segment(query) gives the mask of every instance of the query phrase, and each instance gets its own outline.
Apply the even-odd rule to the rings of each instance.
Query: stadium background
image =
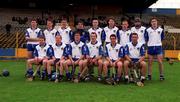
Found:
[[[86,28],[90,28],[90,22],[91,18],[96,17],[100,20],[100,26],[102,27],[106,25],[106,19],[110,16],[115,17],[116,23],[119,27],[121,22],[124,17],[129,18],[131,25],[135,17],[140,17],[142,20],[144,25],[148,25],[150,18],[155,16],[159,19],[160,23],[164,27],[165,31],[165,39],[163,42],[163,47],[165,50],[165,57],[176,58],[180,49],[180,44],[179,39],[180,41],[179,30],[175,29],[180,27],[180,9],[171,9],[165,8],[161,9],[157,8],[147,8],[152,4],[158,0],[119,0],[121,1],[115,0],[92,0],[88,1],[80,0],[61,0],[61,4],[58,0],[54,0],[52,3],[50,0],[26,0],[26,2],[23,0],[4,0],[0,5],[0,45],[0,59],[15,58],[26,58],[27,53],[25,47],[26,47],[25,42],[26,44],[24,33],[29,26],[30,19],[33,17],[38,19],[39,26],[41,29],[45,29],[46,19],[52,17],[57,26],[62,17],[66,17],[69,21],[69,24],[73,30],[73,28],[78,20],[84,21]],[[11,32],[10,36],[6,36],[6,32],[5,27],[6,23],[11,25]]]
[[[180,73],[179,69],[180,63],[175,61],[174,64],[170,64],[166,61],[164,61],[165,70],[165,74],[166,80],[162,82],[159,79],[158,63],[155,62],[153,65],[153,81],[146,81],[144,88],[138,87],[133,84],[126,85],[122,83],[117,86],[111,86],[96,82],[93,82],[74,84],[67,82],[58,83],[58,84],[47,82],[49,81],[41,81],[37,79],[32,82],[25,81],[24,74],[26,70],[26,64],[25,60],[10,60],[8,59],[26,58],[26,54],[24,32],[27,27],[29,27],[30,19],[34,17],[41,19],[39,22],[40,23],[39,28],[45,28],[44,22],[42,19],[48,17],[48,13],[54,18],[56,18],[56,22],[60,22],[57,20],[63,16],[68,17],[70,22],[69,24],[72,28],[77,20],[80,19],[86,21],[86,25],[88,25],[88,18],[98,17],[102,23],[110,16],[114,16],[118,24],[120,24],[122,18],[127,17],[133,20],[134,17],[137,16],[141,17],[144,24],[148,24],[150,18],[155,16],[160,20],[160,25],[164,25],[165,30],[166,32],[165,39],[163,42],[165,50],[165,56],[173,58],[177,58],[177,55],[180,49],[180,38],[179,33],[180,23],[180,9],[175,8],[173,9],[169,9],[165,8],[161,9],[155,9],[147,8],[152,4],[158,0],[85,0],[17,0],[1,0],[0,7],[0,70],[8,69],[10,73],[10,77],[0,77],[0,102],[60,102],[58,101],[67,102],[115,102],[119,101],[124,102],[179,102],[180,98]],[[5,26],[9,22],[12,26],[11,33],[8,37],[6,34]]]

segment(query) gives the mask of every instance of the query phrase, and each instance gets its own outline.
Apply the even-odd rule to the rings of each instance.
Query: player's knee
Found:
[[[124,61],[124,66],[128,66],[130,62],[127,60]]]
[[[143,60],[140,64],[142,65],[140,66],[146,66],[146,62],[144,61]]]
[[[83,65],[83,61],[80,61],[79,64],[79,66],[82,66]]]
[[[98,60],[98,64],[102,64],[102,60]]]
[[[118,62],[117,65],[118,67],[122,67],[122,62]]]
[[[43,64],[46,64],[48,61],[49,60],[43,60]]]

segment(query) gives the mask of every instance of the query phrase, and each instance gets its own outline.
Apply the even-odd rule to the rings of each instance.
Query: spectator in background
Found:
[[[12,24],[7,23],[5,26],[7,36],[9,36],[10,35],[11,25]]]

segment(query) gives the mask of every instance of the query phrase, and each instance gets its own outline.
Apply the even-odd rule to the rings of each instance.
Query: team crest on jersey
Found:
[[[52,33],[53,36],[55,33]]]
[[[116,52],[118,52],[118,49],[116,49]]]
[[[85,32],[82,32],[82,35],[85,35]]]
[[[81,49],[81,47],[78,48]]]
[[[98,34],[102,33],[100,32],[99,30]]]
[[[137,50],[141,49],[139,48],[138,46]]]
[[[143,30],[141,30],[141,33],[143,33]]]
[[[66,31],[66,34],[68,34],[68,31]]]
[[[64,50],[63,46],[61,49],[62,50]]]
[[[97,49],[99,49],[98,45],[96,48]]]
[[[113,30],[114,34],[116,31],[117,30]]]
[[[129,36],[129,33],[126,34]]]
[[[46,52],[46,49],[44,49],[44,52]]]
[[[158,31],[158,34],[160,34],[160,31]]]

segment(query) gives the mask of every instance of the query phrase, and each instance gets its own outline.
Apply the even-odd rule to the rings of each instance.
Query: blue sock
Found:
[[[34,73],[32,68],[29,68],[27,71],[28,76],[31,76],[29,77],[33,76],[33,72]]]
[[[68,72],[66,72],[66,78],[69,79],[70,77],[70,73]]]
[[[78,74],[78,78],[80,78],[80,73],[81,75],[80,71]]]

